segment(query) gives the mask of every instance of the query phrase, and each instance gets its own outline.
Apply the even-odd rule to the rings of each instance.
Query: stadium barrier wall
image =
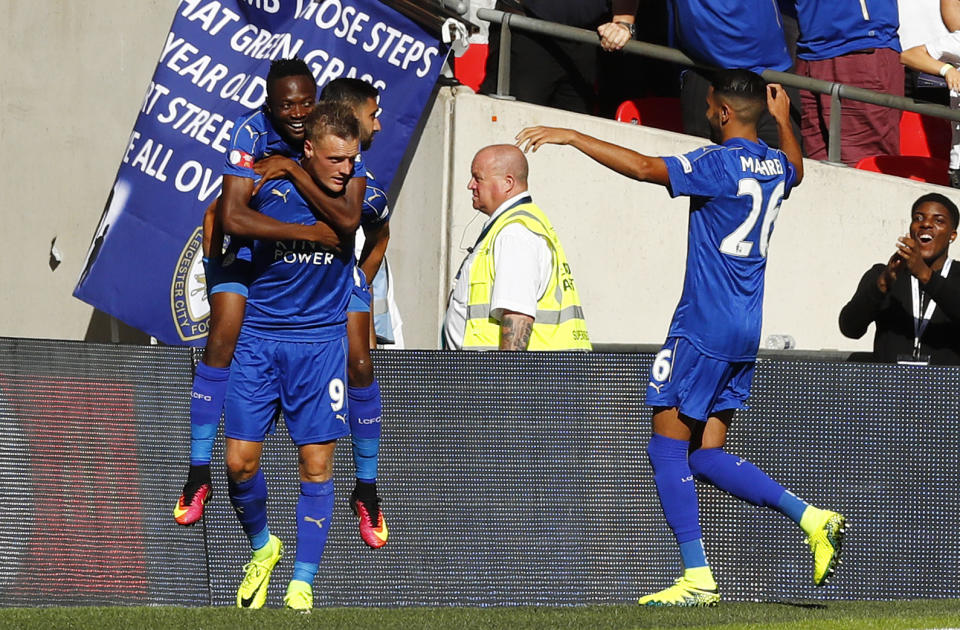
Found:
[[[6,62],[0,83],[7,114],[0,118],[0,134],[9,146],[3,172],[7,264],[0,278],[0,336],[111,340],[109,323],[71,295],[161,50],[179,0],[101,0],[83,3],[6,0],[0,55]],[[485,144],[513,141],[518,129],[533,124],[571,127],[649,154],[669,155],[688,150],[704,142],[688,136],[526,104],[473,95],[467,88],[441,88],[405,177],[391,193],[395,213],[389,250],[408,348],[437,348],[442,310],[458,265],[479,232],[483,217],[473,210],[466,187],[472,155]],[[572,264],[592,337],[600,343],[661,343],[681,288],[686,229],[686,205],[653,186],[635,183],[604,169],[568,147],[546,147],[531,156],[531,187],[534,197],[555,224]],[[784,203],[771,244],[764,334],[791,334],[803,349],[868,350],[872,334],[859,341],[843,339],[837,330],[836,316],[869,265],[889,259],[897,237],[906,231],[909,202],[933,189],[960,201],[959,191],[807,160],[805,183]],[[49,163],[51,154],[82,160],[83,168],[59,168],[55,178],[38,165]],[[58,99],[48,97],[52,86],[71,96],[69,117]],[[146,340],[145,336],[120,326],[116,338]],[[52,243],[62,261],[54,260]]]
[[[649,410],[642,405],[652,354],[531,354],[380,351],[373,357],[383,393],[384,417],[380,485],[392,539],[377,552],[362,545],[346,501],[353,478],[348,445],[339,447],[335,467],[337,498],[332,529],[314,594],[318,606],[483,605],[623,603],[670,583],[679,569],[678,553],[661,514],[644,451],[649,432]],[[0,606],[93,605],[233,605],[248,547],[226,497],[221,439],[214,460],[215,493],[202,524],[183,529],[172,522],[172,507],[186,472],[192,355],[188,349],[106,345],[0,338],[0,487],[3,493],[0,536],[6,559],[0,566]],[[737,414],[728,449],[753,461],[803,498],[846,514],[850,524],[842,567],[831,585],[818,590],[811,586],[812,561],[799,529],[778,513],[751,507],[699,483],[706,546],[725,600],[879,599],[960,597],[955,571],[960,557],[957,430],[960,369],[780,359],[759,361],[749,410]],[[282,427],[267,440],[263,459],[270,492],[270,525],[288,547],[270,585],[269,605],[279,607],[295,554],[296,454]]]

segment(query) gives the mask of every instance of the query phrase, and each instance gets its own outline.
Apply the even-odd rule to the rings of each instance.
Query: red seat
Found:
[[[914,112],[903,111],[900,122],[900,154],[906,156],[921,156],[948,159],[952,140],[950,124],[947,120],[919,114]]]
[[[489,53],[489,44],[471,44],[462,57],[454,58],[454,75],[461,83],[478,92],[486,74],[486,64]]]
[[[947,186],[949,186],[948,167],[948,161],[934,157],[912,156],[899,156],[884,155],[863,158],[856,165],[857,169],[893,175],[914,180]]]
[[[681,99],[673,97],[646,97],[642,98],[624,101],[618,108],[615,117],[618,121],[663,129],[683,133]]]

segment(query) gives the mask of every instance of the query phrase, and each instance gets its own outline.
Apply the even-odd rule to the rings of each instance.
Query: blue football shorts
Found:
[[[346,312],[365,312],[370,313],[372,298],[364,273],[356,264],[354,267],[354,281],[351,295]]]
[[[237,294],[247,297],[252,274],[252,262],[238,257],[234,254],[228,251],[225,255],[209,258],[204,256],[203,261],[208,296],[224,292]]]
[[[347,348],[346,337],[322,342],[271,341],[241,331],[233,358],[224,408],[225,434],[229,438],[259,442],[274,431],[278,412],[282,410],[289,435],[296,446],[336,440],[349,434],[346,366]]]
[[[730,362],[712,358],[701,353],[697,348],[684,338],[669,338],[654,359],[646,394],[646,405],[654,407],[677,407],[682,415],[704,422],[712,415],[722,410],[747,408],[745,401],[749,396],[756,362]]]

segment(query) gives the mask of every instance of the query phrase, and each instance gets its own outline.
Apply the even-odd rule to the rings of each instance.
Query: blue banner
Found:
[[[364,159],[379,183],[388,188],[431,93],[445,56],[436,38],[405,17],[374,0],[181,0],[124,156],[73,296],[168,344],[203,344],[210,320],[201,257],[201,222],[204,209],[220,194],[225,153],[235,118],[261,105],[266,93],[265,77],[272,59],[299,56],[311,69],[320,87],[338,77],[358,77],[379,88],[382,130]]]

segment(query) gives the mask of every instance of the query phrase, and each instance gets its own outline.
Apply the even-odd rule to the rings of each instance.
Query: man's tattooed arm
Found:
[[[504,311],[501,321],[501,332],[500,349],[521,351],[526,350],[529,343],[534,318],[527,315],[510,311]]]

